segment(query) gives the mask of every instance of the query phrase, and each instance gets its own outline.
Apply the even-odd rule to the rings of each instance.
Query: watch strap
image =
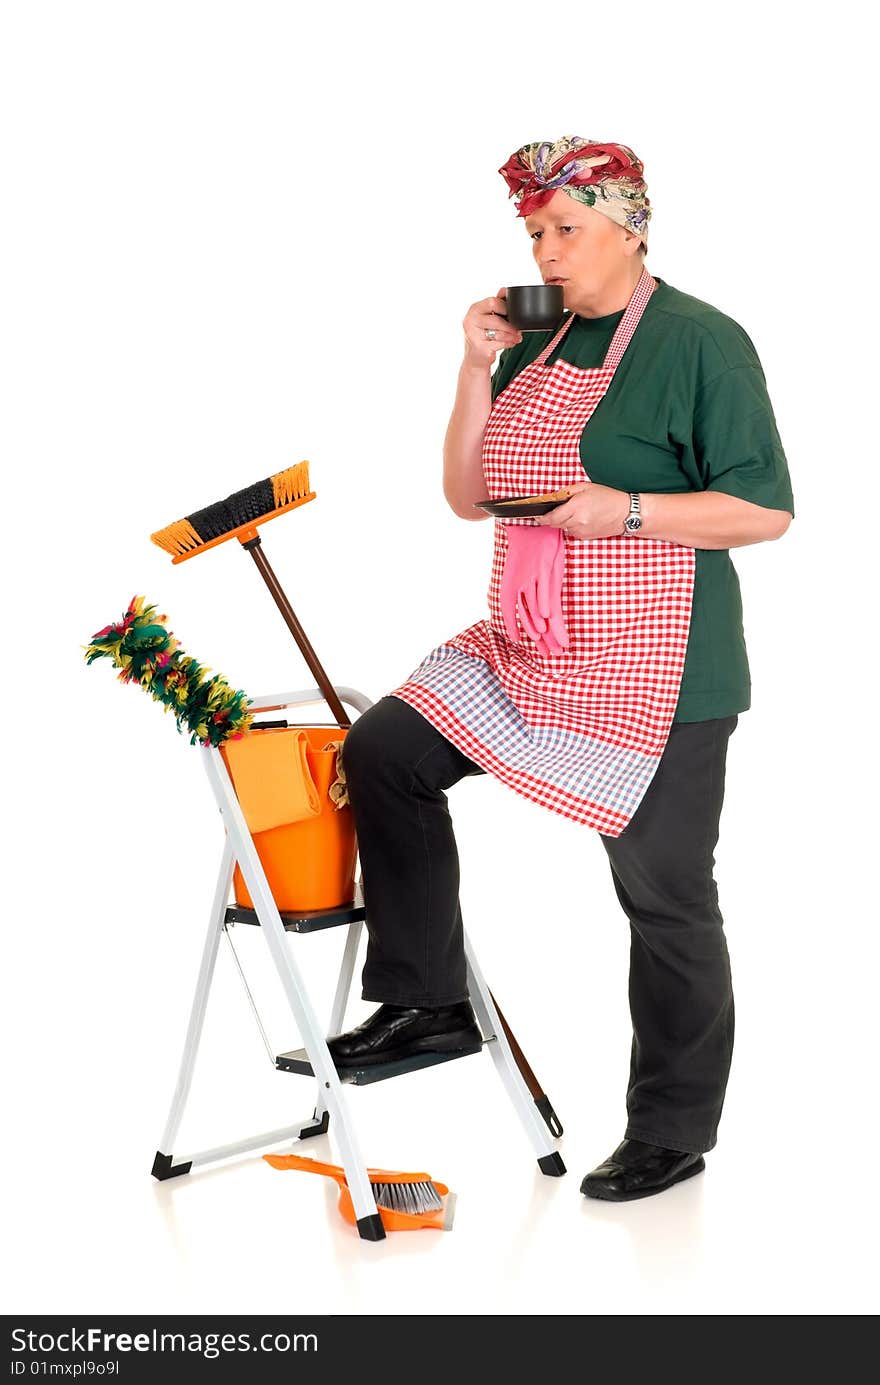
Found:
[[[641,527],[641,514],[640,497],[638,493],[629,493],[630,499],[630,510],[624,522],[624,535],[633,535],[637,534]]]

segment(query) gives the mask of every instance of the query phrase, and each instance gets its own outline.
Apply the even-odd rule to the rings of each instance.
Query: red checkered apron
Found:
[[[690,625],[695,563],[694,549],[669,541],[622,535],[583,541],[564,531],[565,565],[562,606],[570,643],[560,655],[542,654],[526,635],[517,646],[508,639],[499,600],[507,548],[506,525],[533,523],[532,519],[495,520],[493,565],[488,595],[489,615],[432,650],[393,695],[409,703],[472,760],[526,798],[613,838],[620,835],[636,810],[659,764],[678,700]],[[496,400],[484,432],[483,467],[490,498],[544,493],[587,480],[580,455],[581,435],[607,390],[656,284],[644,270],[600,368],[583,370],[562,360],[546,366],[548,357],[574,321],[572,313],[547,348],[504,389]]]

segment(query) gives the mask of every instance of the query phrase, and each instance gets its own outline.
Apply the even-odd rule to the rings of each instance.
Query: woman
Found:
[[[402,1057],[427,1043],[448,1051],[480,1037],[467,995],[457,852],[444,791],[464,776],[488,772],[536,803],[599,831],[631,933],[630,1000],[633,1030],[625,1138],[580,1187],[587,1196],[623,1201],[656,1193],[704,1169],[703,1153],[714,1147],[731,1061],[735,1017],[729,958],[713,873],[728,740],[751,699],[739,587],[728,549],[782,536],[795,513],[789,476],[758,356],[743,328],[716,309],[649,275],[644,264],[651,211],[641,163],[627,146],[570,138],[522,147],[500,170],[523,218],[542,280],[563,286],[565,313],[556,332],[521,335],[505,319],[504,291],[471,306],[464,319],[465,350],[444,450],[444,494],[456,516],[483,519],[477,500],[568,489],[571,497],[543,516],[496,520],[488,616],[430,652],[407,680],[359,717],[346,739],[344,757],[360,850],[369,937],[362,996],[383,1004],[362,1026],[329,1041],[338,1068]]]

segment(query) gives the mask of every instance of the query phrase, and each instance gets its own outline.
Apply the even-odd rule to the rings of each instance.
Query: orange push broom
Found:
[[[163,528],[151,534],[152,541],[171,554],[175,565],[234,537],[250,553],[339,726],[350,729],[351,721],[309,641],[263,551],[258,526],[315,498],[316,494],[309,487],[309,462],[302,461]],[[557,1137],[564,1133],[558,1117],[525,1058],[496,1001],[491,996],[517,1065],[541,1115],[553,1135]]]
[[[257,527],[280,514],[296,508],[317,497],[309,488],[308,462],[304,461],[229,496],[224,500],[196,512],[152,534],[150,540],[173,555],[173,562],[177,564],[229,539],[236,538],[251,555],[334,715],[341,727],[350,727],[351,722],[263,552]]]

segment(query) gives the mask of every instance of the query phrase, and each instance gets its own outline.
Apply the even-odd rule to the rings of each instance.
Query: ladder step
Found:
[[[366,1085],[474,1054],[482,1051],[482,1042],[466,1049],[448,1053],[430,1052],[418,1054],[391,1062],[349,1069],[337,1069],[340,1082],[356,1085]],[[314,1077],[314,1073],[305,1048],[277,1055],[276,1069]]]
[[[365,919],[365,906],[352,903],[334,908],[307,911],[287,912],[280,911],[281,920],[285,930],[298,933],[308,933]],[[259,926],[260,921],[256,911],[233,905],[226,908],[225,923],[239,923]]]

